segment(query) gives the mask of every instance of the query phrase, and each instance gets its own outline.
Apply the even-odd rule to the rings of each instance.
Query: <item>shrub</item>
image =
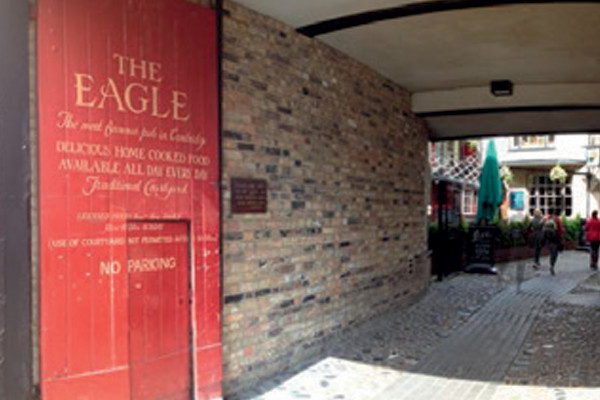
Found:
[[[562,222],[565,228],[565,239],[568,241],[578,241],[580,234],[582,226],[582,217],[578,214],[572,219],[567,219],[563,213],[562,218]]]
[[[495,218],[491,224],[497,226],[499,233],[496,238],[496,244],[497,248],[505,248],[526,246],[528,244],[530,219],[526,217],[521,221],[505,221]],[[562,222],[565,228],[565,241],[578,242],[582,224],[582,219],[579,214],[569,220],[564,214],[562,217]],[[434,242],[437,238],[438,228],[437,223],[430,223],[428,228],[429,248],[433,247]],[[463,221],[459,230],[452,228],[448,233],[452,235],[460,234],[460,231],[467,233],[469,228],[469,224]]]
[[[496,224],[499,230],[499,234],[496,239],[496,244],[498,248],[506,248],[523,246],[527,244],[528,232],[528,223],[526,224],[522,221],[510,221],[510,222],[498,220]]]

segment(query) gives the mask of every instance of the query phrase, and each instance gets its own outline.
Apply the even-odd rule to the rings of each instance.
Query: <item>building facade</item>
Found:
[[[594,210],[598,208],[599,200],[597,169],[597,136],[586,134],[566,134],[562,135],[532,135],[494,138],[500,164],[509,168],[511,177],[505,180],[507,195],[505,210],[505,217],[512,219],[521,219],[527,216],[531,216],[536,208],[545,213],[561,212],[570,218],[578,215],[585,218]],[[566,174],[562,180],[551,180],[551,170],[558,165]],[[484,141],[484,148],[488,142]]]
[[[501,172],[508,175],[504,177],[505,201],[502,207],[502,217],[506,219],[521,219],[532,216],[537,207],[544,213],[562,212],[569,218],[579,215],[584,218],[597,209],[600,203],[599,166],[600,150],[600,136],[584,133],[580,134],[524,135],[494,138],[497,150],[499,163],[503,168]],[[454,190],[452,197],[451,206],[460,211],[462,222],[472,222],[476,214],[478,177],[489,140],[451,141],[430,143],[429,155],[431,171],[432,189],[428,214],[432,222],[437,221],[438,187],[440,181],[450,182]],[[551,170],[558,166],[566,173],[562,180],[551,179]]]
[[[477,140],[455,140],[440,142],[430,143],[429,150],[429,162],[431,170],[431,190],[430,205],[428,211],[430,221],[435,222],[438,218],[438,209],[440,201],[439,194],[440,182],[444,182],[443,186],[452,188],[451,194],[444,197],[451,199],[451,208],[455,209],[460,212],[460,219],[467,222],[473,221],[477,211],[477,201],[478,179],[482,163],[481,142]]]

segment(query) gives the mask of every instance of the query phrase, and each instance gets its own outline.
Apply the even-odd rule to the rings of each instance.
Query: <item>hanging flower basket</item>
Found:
[[[567,172],[558,164],[557,165],[553,167],[550,171],[550,179],[555,182],[557,181],[563,184],[565,183],[568,176]]]
[[[506,184],[510,184],[513,180],[514,176],[512,171],[509,166],[503,165],[500,170],[500,174],[503,180]]]
[[[463,144],[463,156],[467,157],[473,155],[477,154],[478,150],[478,145],[477,141],[468,141]]]

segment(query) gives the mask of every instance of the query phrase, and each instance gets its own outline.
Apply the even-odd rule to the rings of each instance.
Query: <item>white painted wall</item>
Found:
[[[568,134],[564,135],[555,135],[554,145],[543,149],[521,149],[513,147],[513,137],[499,137],[482,141],[483,154],[485,155],[490,140],[494,140],[500,164],[506,163],[513,164],[526,163],[531,166],[543,166],[549,170],[557,161],[563,165],[574,162],[585,163],[586,157],[586,147],[588,143],[588,134]],[[599,196],[595,195],[595,187],[592,183],[591,192],[589,192],[585,173],[587,169],[585,166],[577,170],[577,174],[572,176],[573,209],[572,217],[578,214],[585,218],[592,210],[596,210],[600,207]],[[508,219],[520,219],[524,218],[524,212],[515,211],[508,209]],[[521,178],[519,182],[515,182],[510,186],[513,190],[525,188]],[[519,168],[512,165],[513,171]],[[528,196],[526,196],[526,204],[528,204]]]
[[[553,160],[573,160],[585,162],[586,156],[586,151],[585,147],[588,143],[588,134],[570,134],[566,135],[555,135],[555,142],[553,147],[544,149],[518,149],[513,147],[513,137],[500,137],[482,141],[486,150],[490,140],[494,140],[498,154],[498,159],[500,163],[528,160],[539,160],[539,164],[543,165]]]
[[[585,175],[574,175],[572,182],[572,188],[574,196],[573,200],[574,214],[578,213],[584,218],[588,217],[592,211],[599,209],[598,192],[598,184],[594,177],[590,183],[590,190],[588,193],[588,185]],[[584,173],[587,171],[585,167],[578,172]]]

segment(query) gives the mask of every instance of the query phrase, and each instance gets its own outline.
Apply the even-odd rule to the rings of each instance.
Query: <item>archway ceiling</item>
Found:
[[[600,1],[541,1],[437,0],[426,2],[396,0],[238,0],[245,6],[278,19],[346,53],[411,91],[413,112],[425,118],[431,129],[431,139],[530,133],[600,131]],[[513,96],[495,97],[490,92],[490,81],[509,79],[515,84]]]

